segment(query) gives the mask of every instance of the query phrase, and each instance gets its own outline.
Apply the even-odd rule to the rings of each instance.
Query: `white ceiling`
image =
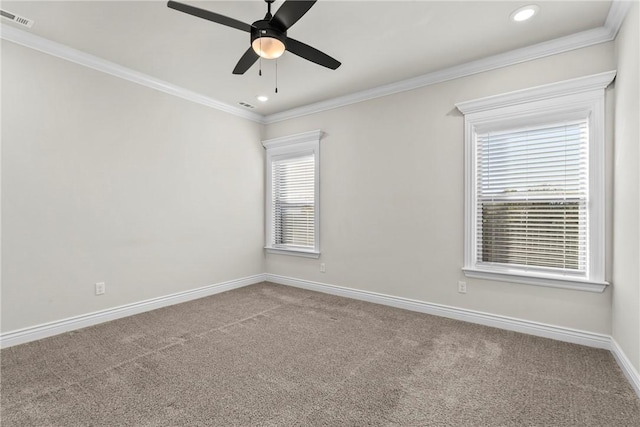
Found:
[[[508,18],[516,8],[533,2],[526,0],[491,1],[354,1],[319,0],[304,17],[288,31],[288,35],[319,49],[342,62],[342,66],[333,72],[286,52],[278,61],[278,94],[274,94],[275,80],[275,62],[262,60],[263,76],[259,77],[257,64],[242,76],[231,74],[236,63],[249,45],[249,34],[167,8],[166,1],[2,1],[2,8],[36,21],[27,31],[235,106],[241,101],[254,105],[257,113],[270,114],[410,78],[477,59],[603,26],[612,1],[535,1],[541,10],[531,21],[514,23]],[[183,2],[249,23],[262,18],[267,10],[263,0],[228,1],[188,1]],[[256,99],[257,95],[269,95],[269,101],[262,103]],[[275,0],[274,11],[282,4],[282,0]]]

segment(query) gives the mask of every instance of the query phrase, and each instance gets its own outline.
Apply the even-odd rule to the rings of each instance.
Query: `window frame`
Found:
[[[596,292],[602,292],[609,284],[605,278],[605,90],[617,73],[611,71],[598,74],[455,104],[464,115],[465,173],[464,266],[462,270],[467,277]],[[587,272],[583,275],[577,275],[567,270],[562,273],[528,270],[524,268],[481,265],[477,258],[477,239],[479,231],[476,220],[478,206],[477,179],[476,136],[485,132],[539,126],[566,120],[574,120],[588,118],[589,128],[588,159],[588,189]]]
[[[266,150],[265,207],[265,249],[267,253],[289,255],[314,258],[319,258],[320,254],[320,142],[323,131],[315,130],[309,132],[261,141]],[[273,185],[272,181],[273,175],[272,166],[274,160],[307,156],[314,155],[314,246],[311,250],[303,247],[283,245],[274,246],[273,211]]]

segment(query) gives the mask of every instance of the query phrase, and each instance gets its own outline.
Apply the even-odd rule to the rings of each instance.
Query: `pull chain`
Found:
[[[278,62],[276,58],[275,65],[275,93],[278,93]]]
[[[259,76],[262,76],[262,56],[259,56]],[[260,51],[262,52],[261,36],[259,41],[260,45]]]

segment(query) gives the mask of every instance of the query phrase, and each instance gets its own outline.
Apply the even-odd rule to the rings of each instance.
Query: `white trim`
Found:
[[[484,72],[517,64],[554,55],[611,41],[615,39],[625,17],[633,2],[622,0],[613,0],[604,26],[580,32],[537,44],[521,48],[429,73],[416,77],[311,104],[264,116],[264,123],[269,124],[337,108],[381,97]]]
[[[267,253],[283,255],[297,256],[299,257],[314,258],[316,259],[320,257],[320,253],[313,251],[308,251],[289,249],[280,248],[264,247]]]
[[[605,279],[605,189],[604,182],[605,112],[604,107],[605,89],[615,77],[616,70],[602,73],[458,103],[456,107],[464,114],[465,174],[464,245],[464,275],[471,277],[499,280],[499,275],[504,275],[503,281],[586,291],[602,292],[607,283]],[[580,277],[569,277],[565,274],[531,274],[522,269],[495,266],[489,269],[480,265],[477,250],[478,226],[476,221],[478,208],[477,198],[476,145],[477,134],[500,129],[513,129],[563,120],[585,119],[589,120],[588,174],[589,178],[588,252],[587,271]]]
[[[265,281],[358,300],[434,315],[531,335],[597,348],[610,350],[625,376],[640,398],[640,375],[616,341],[611,336],[520,319],[399,297],[278,275],[263,273],[152,299],[21,329],[0,334],[0,348],[5,348],[57,335],[82,328],[184,302],[205,297]]]
[[[4,333],[0,335],[0,348],[5,348],[45,338],[94,325],[121,318],[201,298],[265,281],[266,274],[255,275],[206,286],[199,288],[150,299],[121,306],[38,325]]]
[[[98,57],[11,26],[4,25],[0,26],[0,38],[77,64],[117,77],[172,95],[240,117],[257,122],[263,123],[263,116],[222,102],[209,97],[184,88]]]
[[[611,351],[626,378],[627,378],[634,390],[640,399],[640,374],[635,368],[615,339],[611,336]]]
[[[266,150],[265,185],[266,190],[265,199],[265,249],[267,253],[315,258],[319,258],[320,254],[320,141],[323,135],[321,129],[312,131],[261,141]],[[306,250],[293,247],[272,246],[274,239],[273,221],[272,166],[275,158],[306,156],[310,154],[314,155],[314,236],[315,240],[313,249]]]
[[[613,0],[605,22],[604,28],[608,30],[610,34],[611,40],[615,39],[624,20],[634,1],[622,0]]]
[[[603,349],[610,349],[610,339],[608,335],[600,334],[520,319],[449,306],[355,289],[266,273],[266,281],[349,298],[403,309],[433,315],[474,323],[551,339]]]
[[[604,282],[575,279],[568,277],[564,278],[552,277],[545,277],[543,276],[537,277],[530,274],[524,274],[516,272],[511,273],[487,271],[479,269],[469,268],[462,269],[466,277],[482,279],[487,280],[504,281],[512,283],[517,283],[566,289],[602,293],[610,283]]]
[[[412,78],[319,102],[264,116],[219,101],[100,58],[7,25],[0,26],[0,38],[100,71],[173,95],[241,117],[264,124],[269,124],[340,107],[455,79],[570,51],[614,40],[631,5],[631,1],[613,0],[604,26],[469,62]]]
[[[487,326],[556,340],[611,351],[616,361],[640,399],[640,376],[623,351],[611,336],[521,319],[443,305],[344,287],[284,276],[266,273],[266,281],[279,284],[383,305]]]
[[[496,95],[473,100],[460,102],[454,105],[464,114],[469,114],[492,109],[525,104],[555,98],[562,96],[572,95],[597,90],[603,90],[612,82],[616,75],[616,70],[605,72],[562,81],[511,92]]]
[[[267,149],[278,148],[288,146],[294,144],[299,144],[312,141],[319,141],[324,133],[320,130],[314,130],[307,132],[301,133],[262,141],[262,145]]]
[[[347,95],[264,116],[264,123],[269,124],[337,108],[365,101],[427,86],[525,62],[614,40],[609,30],[604,27],[593,29],[549,41],[499,54],[429,73],[413,78],[373,88]]]

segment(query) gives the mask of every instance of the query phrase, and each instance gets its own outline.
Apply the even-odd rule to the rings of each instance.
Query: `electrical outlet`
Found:
[[[106,286],[105,282],[97,282],[99,283],[95,283],[95,295],[101,295],[105,294],[106,290]]]
[[[325,273],[326,272],[326,268],[325,263],[320,263],[320,271],[321,273]]]
[[[467,283],[462,281],[459,281],[458,284],[458,292],[464,294],[468,293],[467,292]]]

